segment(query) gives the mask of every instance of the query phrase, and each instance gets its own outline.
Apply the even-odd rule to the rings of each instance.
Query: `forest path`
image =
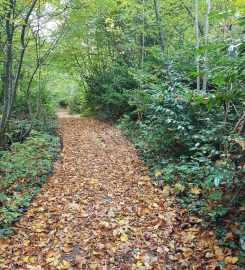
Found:
[[[98,269],[105,270],[113,269],[117,270],[156,269],[212,269],[219,256],[223,256],[223,251],[217,247],[213,232],[207,231],[204,223],[201,227],[201,220],[187,215],[186,211],[176,208],[172,199],[165,196],[163,192],[152,187],[147,168],[142,165],[132,144],[122,135],[120,131],[106,124],[91,118],[72,117],[62,115],[59,119],[62,126],[60,130],[64,146],[59,160],[56,162],[53,175],[43,187],[41,194],[37,196],[21,220],[17,223],[14,235],[4,240],[5,244],[1,244],[1,257],[4,261],[0,269],[22,270],[27,269],[35,270],[48,269]]]

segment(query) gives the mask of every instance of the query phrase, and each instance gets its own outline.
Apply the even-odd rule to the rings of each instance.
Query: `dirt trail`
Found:
[[[57,116],[59,119],[62,118],[80,118],[80,115],[78,114],[69,114],[68,110],[65,108],[61,108],[57,114]]]
[[[25,269],[37,270],[46,269],[98,269],[105,270],[114,269],[118,270],[155,269],[213,269],[219,258],[224,257],[224,251],[217,247],[213,232],[207,231],[200,219],[188,216],[185,211],[177,208],[171,198],[164,196],[163,192],[152,187],[147,170],[142,164],[138,157],[134,148],[117,129],[91,118],[69,117],[62,113],[60,120],[62,127],[60,131],[64,146],[60,159],[56,162],[53,175],[45,185],[41,193],[33,202],[26,213],[17,224],[14,235],[2,241],[0,250],[3,263],[0,269],[20,270]],[[229,269],[235,269],[228,265]]]

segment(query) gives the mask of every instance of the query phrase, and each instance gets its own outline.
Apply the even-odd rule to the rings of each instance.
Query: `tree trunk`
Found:
[[[13,66],[13,36],[14,28],[12,20],[13,15],[14,11],[14,5],[12,1],[10,0],[8,4],[6,4],[5,8],[6,16],[5,20],[6,34],[7,39],[6,50],[6,58],[4,64],[4,78],[3,93],[4,97],[3,104],[3,111],[1,119],[0,128],[0,147],[4,147],[5,145],[5,134],[7,126],[11,113],[11,105],[13,94],[12,96],[13,80],[13,72],[12,74]]]
[[[156,19],[158,25],[159,37],[160,44],[163,54],[164,59],[163,62],[164,67],[167,73],[167,75],[169,79],[170,85],[172,89],[175,89],[174,83],[170,70],[167,57],[166,54],[166,45],[164,39],[163,30],[161,22],[161,18],[159,14],[159,9],[158,0],[154,0],[154,7],[155,11]]]
[[[21,49],[17,59],[18,59],[17,69],[14,75],[13,62],[13,57],[14,53],[13,50],[13,46],[14,32],[16,28],[14,24],[16,1],[10,0],[4,4],[5,22],[5,27],[7,44],[6,45],[6,57],[4,63],[4,87],[3,85],[4,92],[3,113],[1,118],[0,127],[0,147],[5,147],[5,134],[7,127],[9,121],[12,113],[17,91],[19,85],[19,81],[22,68],[23,61],[26,49],[25,38],[26,34],[26,30],[28,26],[29,19],[34,8],[38,0],[33,0],[24,18],[24,22],[21,29],[21,34],[20,38],[21,42]]]
[[[203,67],[204,71],[203,76],[203,86],[202,90],[204,94],[207,92],[208,75],[207,76],[208,62],[208,50],[206,47],[204,54],[204,62]],[[205,46],[207,46],[209,42],[208,36],[209,32],[209,17],[211,6],[211,0],[206,0],[207,6],[206,18],[205,29]]]
[[[195,0],[195,26],[196,42],[195,47],[197,51],[199,48],[199,23],[198,6],[198,0]],[[197,54],[196,59],[196,63],[197,79],[197,91],[200,91],[200,65],[199,56],[198,52],[196,52]]]
[[[143,26],[142,33],[142,37],[141,52],[141,66],[142,70],[144,66],[145,50],[145,0],[142,0],[143,9],[142,12],[142,28]]]

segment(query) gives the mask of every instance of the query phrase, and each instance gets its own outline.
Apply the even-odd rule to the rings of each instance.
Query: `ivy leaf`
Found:
[[[219,176],[215,176],[214,181],[215,186],[218,187],[219,186],[222,179],[223,178]]]

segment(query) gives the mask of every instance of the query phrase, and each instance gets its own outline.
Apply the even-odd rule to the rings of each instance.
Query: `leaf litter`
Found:
[[[17,224],[13,235],[0,240],[0,269],[23,270],[85,269],[118,270],[143,270],[157,269],[161,270],[192,269],[221,269],[218,265],[223,265],[223,269],[229,270],[236,269],[237,257],[233,256],[228,248],[220,248],[214,234],[214,230],[198,217],[188,215],[187,211],[177,207],[173,197],[169,197],[167,188],[162,191],[153,187],[146,167],[141,163],[133,146],[117,129],[92,118],[67,117],[62,116],[60,120],[62,126],[60,130],[64,145],[60,158],[55,165],[53,175],[45,185],[40,193]],[[200,190],[194,189],[190,191],[196,194]]]

